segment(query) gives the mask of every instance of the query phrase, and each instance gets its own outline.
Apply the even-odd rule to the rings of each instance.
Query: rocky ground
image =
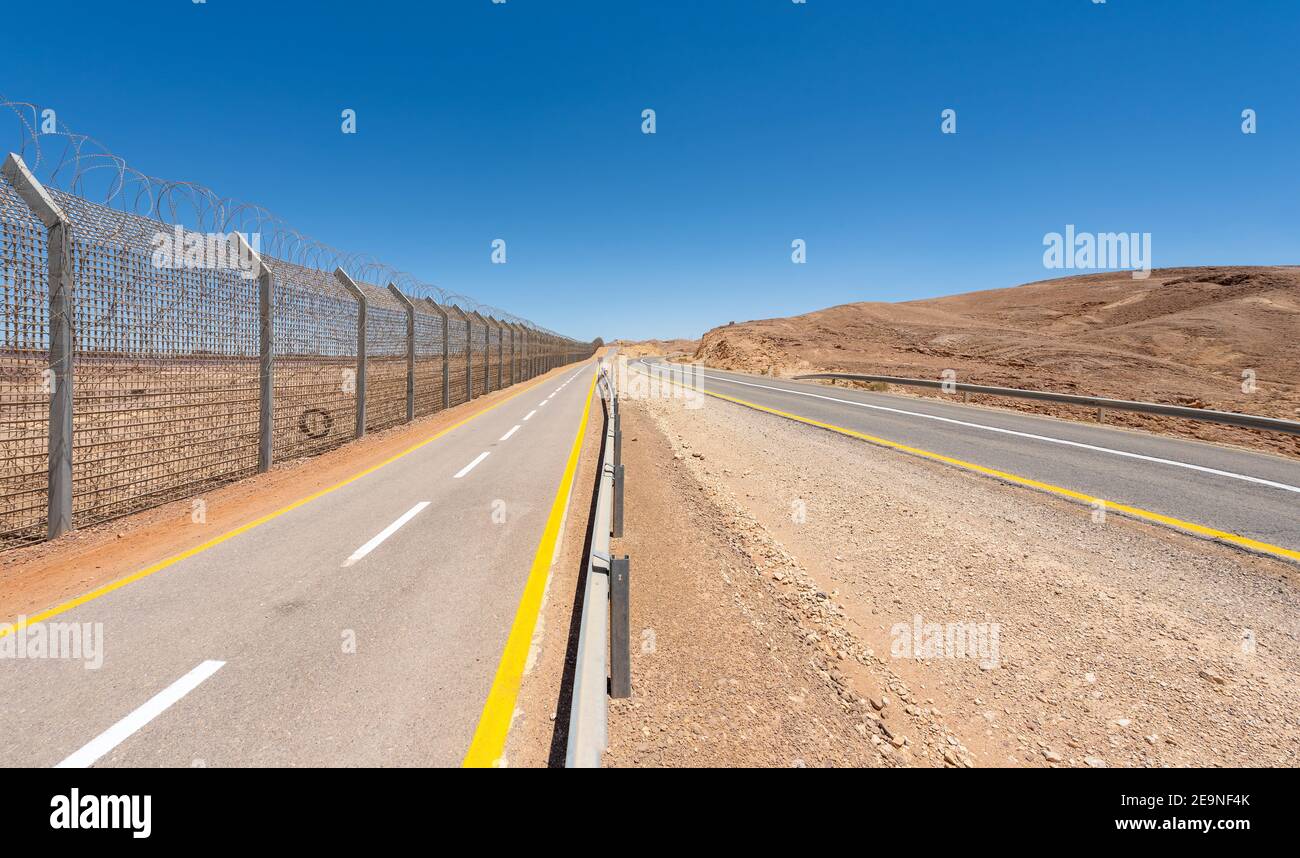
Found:
[[[715,400],[694,411],[677,400],[627,403],[624,458],[628,468],[628,536],[615,550],[631,554],[635,695],[611,707],[609,765],[1295,766],[1300,748],[1300,589],[1296,567],[1069,503]],[[906,651],[929,637],[898,632],[917,623],[981,631],[985,647],[996,625],[996,658],[941,644],[933,653]]]
[[[935,712],[916,708],[926,704],[887,666],[878,665],[849,628],[843,609],[743,508],[712,487],[699,483],[686,461],[696,461],[676,451],[644,408],[630,407],[624,411],[624,461],[628,470],[625,539],[615,541],[614,552],[631,556],[634,696],[611,704],[608,766],[826,766],[967,765],[971,757]]]

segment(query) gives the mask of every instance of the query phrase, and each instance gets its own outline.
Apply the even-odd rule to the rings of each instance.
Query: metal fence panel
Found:
[[[431,414],[446,407],[443,401],[443,341],[444,333],[442,317],[422,302],[416,302],[415,307],[416,361],[415,368],[415,414],[420,417]]]
[[[457,405],[467,401],[466,388],[467,384],[466,380],[469,338],[467,322],[462,318],[458,318],[453,311],[448,321],[449,329],[449,357],[451,366],[450,373],[451,405]]]
[[[46,263],[46,229],[4,178],[0,177],[0,324],[0,451],[0,549],[43,540],[46,534],[47,503],[49,396],[45,384],[49,345],[48,286]]]
[[[501,341],[501,331],[494,325],[489,324],[486,331],[488,354],[488,369],[485,390],[491,390],[500,389],[499,374],[501,363],[498,349]]]
[[[358,304],[328,273],[275,259],[265,258],[275,277],[273,308],[273,450],[275,462],[318,454],[351,440],[355,434],[355,381]]]
[[[487,391],[487,374],[485,370],[485,352],[487,345],[487,327],[482,323],[474,319],[470,325],[470,358],[473,368],[473,386],[474,396],[479,396]]]
[[[405,422],[406,414],[407,343],[407,312],[405,307],[385,289],[365,284],[358,284],[366,295],[367,305],[367,360],[366,425],[367,431],[383,429]]]
[[[73,518],[80,527],[192,495],[257,471],[258,367],[256,280],[233,268],[161,267],[153,259],[155,236],[175,233],[161,222],[99,206],[73,195],[51,190],[51,195],[73,222]]]

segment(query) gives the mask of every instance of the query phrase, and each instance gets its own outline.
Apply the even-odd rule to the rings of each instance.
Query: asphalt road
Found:
[[[709,369],[703,369],[703,390],[720,394],[1079,493],[1254,540],[1292,552],[1300,551],[1300,462],[1278,456],[1111,427],[1027,415],[936,400],[900,396]],[[659,362],[661,372],[681,373],[660,361],[639,361],[643,369]]]
[[[47,623],[103,623],[103,667],[89,671],[79,659],[0,659],[0,766],[331,766],[460,765],[472,740],[568,459],[590,387],[594,364],[590,360],[520,394],[394,463],[170,568],[52,618]]]

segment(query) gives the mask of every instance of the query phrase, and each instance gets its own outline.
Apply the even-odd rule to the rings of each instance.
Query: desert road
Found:
[[[536,557],[549,556],[590,397],[596,364],[591,359],[531,386],[421,447],[335,490],[154,574],[55,616],[48,623],[103,623],[103,667],[90,671],[77,659],[29,658],[0,661],[0,766],[456,766],[464,762],[482,722],[493,721],[479,756],[499,753],[515,700],[512,689],[485,708],[507,645],[518,612]]]
[[[999,478],[1080,501],[1101,500],[1111,510],[1293,561],[1300,561],[1300,462],[1268,454],[1115,428],[939,401],[870,392],[704,368],[702,390],[713,396],[869,436],[872,440],[980,472],[997,471]],[[637,368],[681,379],[680,367],[648,358],[636,363]]]

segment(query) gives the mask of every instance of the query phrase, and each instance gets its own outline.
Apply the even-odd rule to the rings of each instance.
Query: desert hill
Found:
[[[707,331],[693,355],[709,366],[788,376],[817,370],[932,378],[952,368],[960,381],[1180,404],[1300,419],[1300,267],[1204,267],[1156,269],[1147,280],[1135,280],[1126,272],[1094,274],[1036,282],[1020,286],[900,303],[866,302],[841,305],[798,316],[736,323]],[[1138,415],[1113,414],[1112,422],[1298,454],[1300,439]],[[981,404],[1077,416],[1080,409],[991,397]],[[1252,371],[1256,386],[1252,393],[1242,390]]]

